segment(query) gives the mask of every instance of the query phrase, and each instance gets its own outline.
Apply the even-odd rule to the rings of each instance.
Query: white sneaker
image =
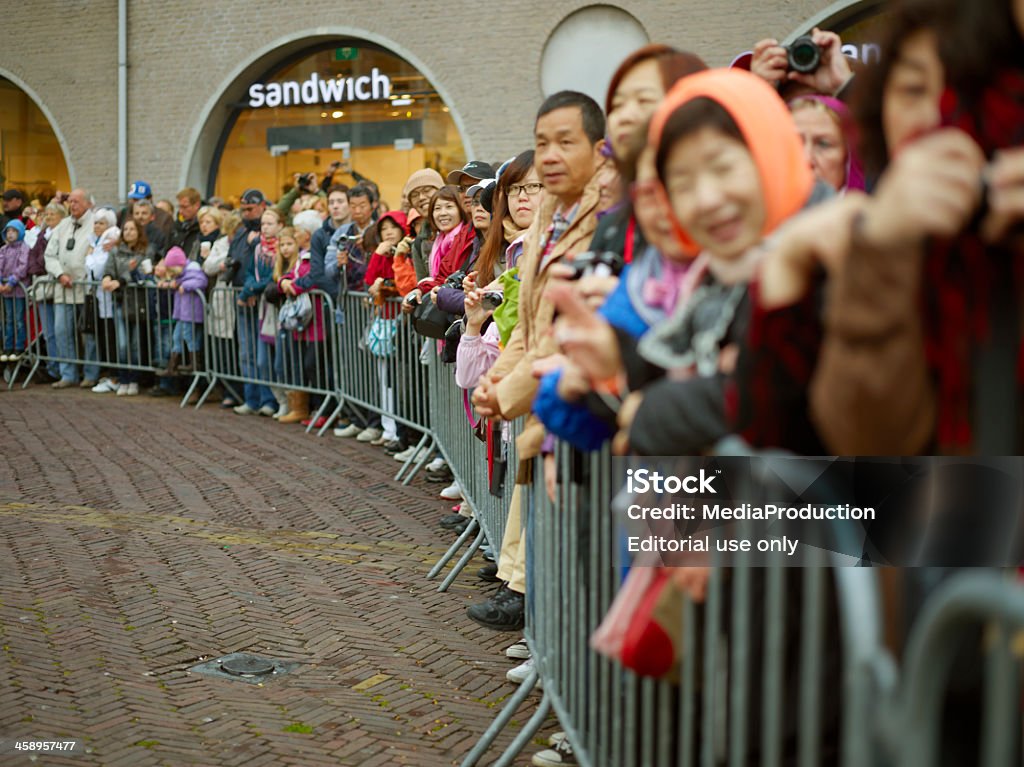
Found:
[[[111,393],[116,392],[118,387],[109,378],[105,378],[90,389],[94,393]]]
[[[521,664],[509,670],[506,674],[506,679],[515,684],[522,684],[533,671],[534,663],[531,657]]]
[[[554,748],[542,751],[534,755],[531,760],[531,764],[535,767],[565,767],[579,764],[574,757],[572,746],[568,739],[564,737]]]
[[[22,352],[16,352],[7,356],[7,362],[17,362],[21,357]]]
[[[126,396],[128,392],[128,384],[121,384],[117,387],[116,396],[120,397]]]
[[[395,460],[402,462],[408,461],[410,459],[418,453],[416,446],[411,446],[393,456]]]
[[[426,465],[425,470],[430,473],[439,472],[447,466],[445,459],[441,456],[437,456]]]
[[[137,396],[139,393],[139,387],[138,383],[134,382],[129,384],[126,394],[128,396]]]
[[[272,417],[277,412],[272,406],[268,405],[264,405],[257,411],[259,415],[267,417]]]
[[[7,362],[9,358],[9,355],[5,353],[1,354],[0,355],[0,362]]]
[[[290,412],[286,406],[282,405],[272,416],[274,420],[278,420],[282,417],[286,415]]]
[[[347,426],[343,427],[337,427],[332,430],[335,437],[348,438],[355,437],[362,432],[362,428],[355,423],[351,423]]]
[[[356,438],[358,442],[371,442],[374,440],[379,439],[382,435],[382,430],[378,428],[369,427],[359,432]]]
[[[505,654],[507,658],[525,660],[531,658],[531,653],[525,639],[521,639],[506,649]]]
[[[557,748],[560,743],[566,740],[566,733],[563,731],[552,733],[552,735],[548,738],[548,745],[553,748]]]
[[[235,413],[241,415],[252,415],[257,413],[258,411],[248,406],[248,405],[244,403],[233,408],[232,408]]]
[[[464,496],[456,481],[452,483],[452,484],[442,490],[439,494],[442,499],[451,500],[462,500]]]

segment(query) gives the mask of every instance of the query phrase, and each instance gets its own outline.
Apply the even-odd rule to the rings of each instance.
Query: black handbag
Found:
[[[148,317],[148,297],[146,289],[140,286],[131,288],[124,286],[118,290],[126,322],[130,324],[146,324]]]
[[[98,307],[95,296],[89,292],[84,297],[84,302],[77,307],[77,324],[79,332],[90,334],[96,333]]]
[[[412,322],[415,332],[423,336],[440,340],[445,339],[447,332],[453,321],[453,316],[437,307],[430,295],[425,295],[412,313]]]

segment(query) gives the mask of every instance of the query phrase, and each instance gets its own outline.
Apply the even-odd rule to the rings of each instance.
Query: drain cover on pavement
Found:
[[[294,662],[265,658],[246,653],[234,653],[191,667],[188,671],[220,678],[257,684],[272,680],[293,670],[301,664]]]

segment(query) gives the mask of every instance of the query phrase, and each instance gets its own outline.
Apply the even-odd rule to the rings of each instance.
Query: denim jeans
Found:
[[[274,356],[274,367],[275,381],[291,386],[296,387],[304,385],[302,346],[302,342],[294,339],[291,331],[283,330],[278,332],[276,340],[276,346]]]
[[[117,348],[117,362],[122,365],[136,366],[140,364],[140,329],[138,323],[127,323],[123,305],[117,304],[115,308],[115,317]],[[138,371],[130,368],[122,368],[119,372],[118,381],[123,384],[134,383],[138,382]]]
[[[77,359],[77,327],[76,320],[77,304],[54,304],[54,319],[55,355],[62,360],[59,364],[60,376],[62,380],[78,382],[78,365],[70,360]]]
[[[157,320],[153,327],[152,365],[164,367],[168,364],[172,348],[173,338],[173,326],[171,320]],[[175,377],[158,377],[158,387],[173,393],[177,392],[177,381]]]
[[[261,380],[270,381],[274,380],[273,376],[274,358],[274,346],[258,339],[257,348],[257,377]],[[272,407],[276,410],[278,405],[277,400],[268,386],[261,384],[258,388],[259,396],[259,407],[268,406]],[[250,401],[247,394],[247,403]],[[254,406],[250,403],[250,408]]]
[[[56,356],[57,345],[55,329],[54,306],[53,301],[42,301],[36,304],[46,344],[46,355],[52,357]],[[45,360],[46,370],[52,378],[60,378],[60,364],[53,360]]]
[[[258,379],[259,332],[258,315],[255,307],[237,307],[236,328],[238,341],[240,369],[244,379]],[[247,382],[243,385],[245,402],[251,409],[258,409],[265,404],[276,405],[276,400],[267,386]]]
[[[202,350],[202,324],[184,321],[175,321],[172,338],[172,353],[182,354],[186,351],[197,352]]]
[[[20,352],[25,350],[27,336],[26,315],[26,299],[22,297],[14,297],[4,296],[3,301],[3,315],[4,327],[3,350]]]

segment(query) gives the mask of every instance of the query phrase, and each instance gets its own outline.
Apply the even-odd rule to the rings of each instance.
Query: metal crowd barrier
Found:
[[[514,486],[516,465],[515,440],[521,426],[521,419],[513,423],[504,424],[495,429],[485,422],[477,425],[471,406],[467,407],[469,393],[459,388],[454,381],[454,365],[445,365],[432,348],[429,362],[431,401],[431,425],[438,449],[445,458],[472,512],[473,520],[428,574],[428,578],[434,579],[464,545],[471,540],[470,545],[438,588],[442,592],[447,590],[485,540],[496,550],[501,546]],[[487,430],[491,430],[491,438],[496,458],[504,458],[506,472],[500,495],[492,494],[487,447]],[[474,430],[479,431],[485,439],[474,436]]]
[[[712,567],[705,603],[698,605],[680,595],[681,645],[678,684],[638,676],[592,650],[587,643],[617,594],[626,562],[619,544],[622,532],[611,510],[613,497],[611,458],[607,451],[584,456],[560,444],[558,495],[552,505],[541,482],[536,480],[523,508],[528,544],[527,638],[536,668],[463,762],[464,767],[477,763],[536,683],[542,683],[543,697],[539,707],[495,765],[509,765],[540,728],[552,708],[574,748],[574,757],[585,767],[768,765],[873,764],[871,741],[866,737],[872,675],[865,672],[865,662],[882,656],[879,586],[873,569],[831,568],[822,553],[817,567],[799,569],[778,567]]]
[[[257,387],[258,406],[272,404],[276,411],[282,404],[287,391],[302,391],[322,398],[307,430],[314,428],[316,419],[324,414],[338,395],[335,383],[335,357],[332,349],[334,300],[323,291],[309,291],[314,311],[309,328],[299,332],[281,328],[277,318],[281,307],[271,305],[257,296],[240,303],[241,288],[219,284],[210,291],[209,320],[205,325],[207,356],[206,375],[207,385],[196,406],[200,407],[218,384],[240,384],[244,387]]]
[[[191,321],[180,322],[173,319],[173,291],[148,282],[122,285],[114,291],[105,290],[101,281],[79,281],[66,288],[50,278],[37,279],[29,286],[19,285],[26,292],[25,315],[31,341],[17,364],[8,386],[13,386],[22,370],[27,370],[22,387],[26,387],[42,365],[66,380],[99,380],[105,371],[125,383],[138,383],[138,373],[156,373],[168,363],[176,326],[180,324],[179,335],[194,342],[198,351],[203,345],[203,323]],[[201,369],[186,374],[194,387],[203,374]],[[197,297],[206,312],[204,295],[197,292]],[[182,362],[191,361],[188,354],[183,354]],[[189,341],[181,340],[185,349]]]

